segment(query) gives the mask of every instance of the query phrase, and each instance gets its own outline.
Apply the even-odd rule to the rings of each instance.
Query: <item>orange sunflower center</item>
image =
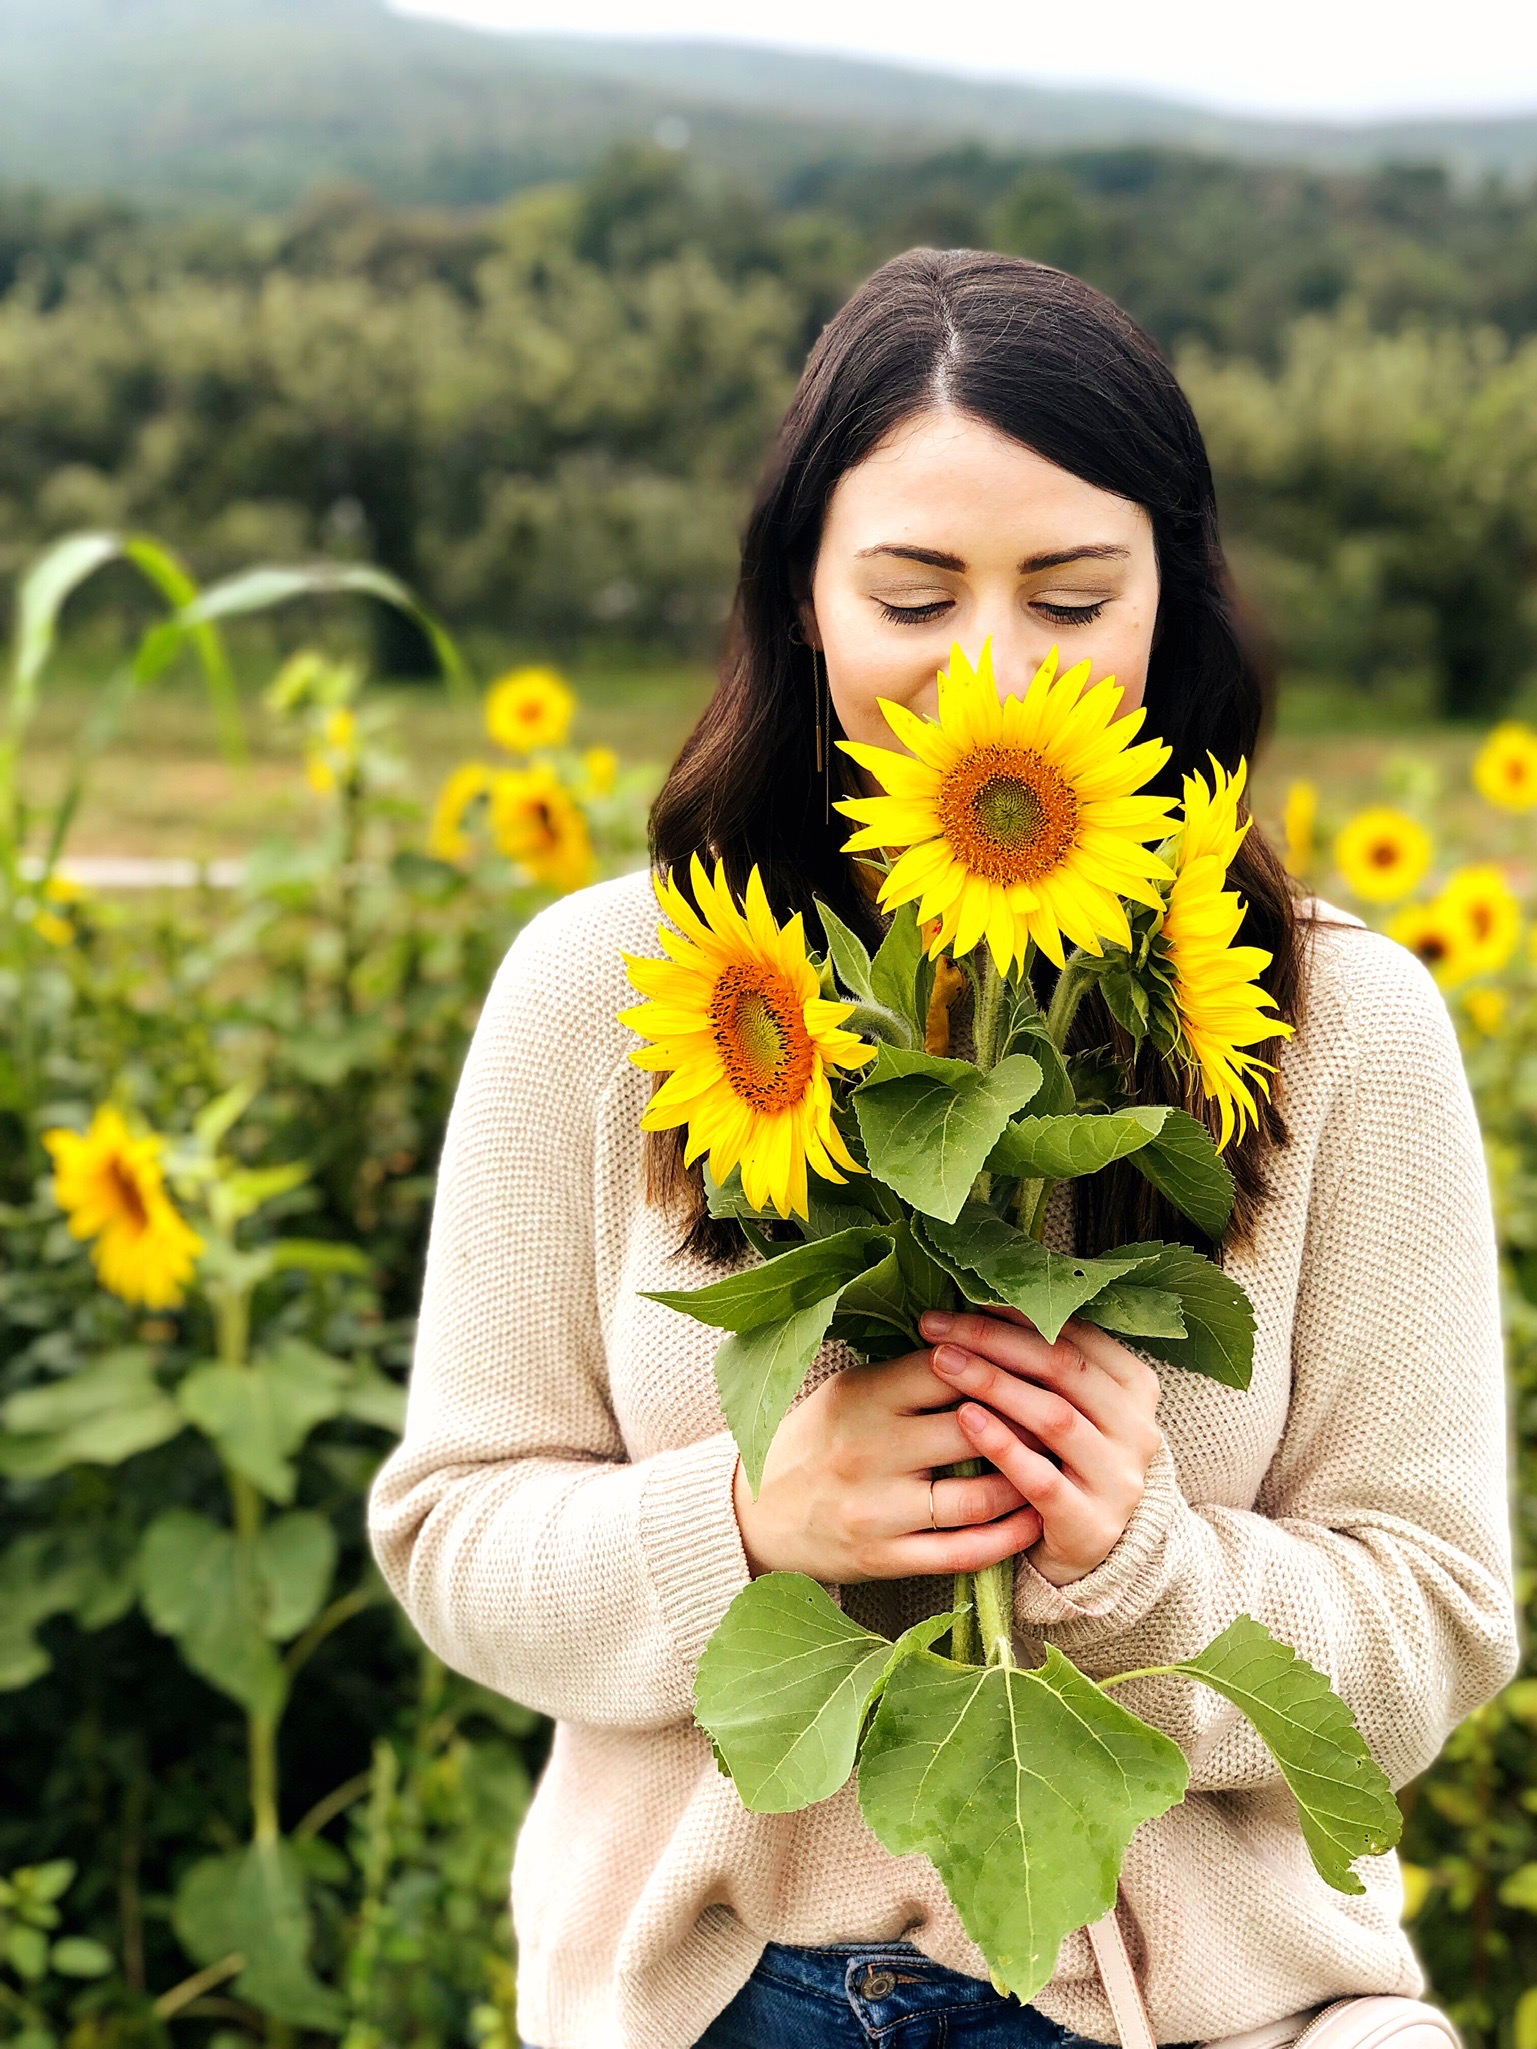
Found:
[[[959,859],[974,873],[1003,884],[1034,880],[1060,866],[1075,841],[1079,817],[1076,795],[1060,772],[1035,751],[996,744],[975,748],[947,774],[936,807],[945,836]]]
[[[1468,923],[1476,939],[1482,941],[1489,938],[1493,929],[1494,917],[1492,907],[1486,902],[1475,901],[1468,906]]]
[[[721,1055],[728,1080],[735,1093],[761,1113],[788,1109],[801,1100],[813,1073],[813,1048],[801,1005],[786,978],[758,964],[744,961],[726,966],[716,982],[710,1007],[713,1037]]]
[[[137,1231],[148,1229],[149,1219],[148,1208],[138,1179],[120,1158],[113,1157],[107,1161],[104,1170],[114,1204],[130,1221]]]
[[[1402,850],[1398,842],[1391,839],[1382,839],[1373,843],[1368,851],[1368,860],[1371,865],[1380,869],[1390,869],[1400,864]]]

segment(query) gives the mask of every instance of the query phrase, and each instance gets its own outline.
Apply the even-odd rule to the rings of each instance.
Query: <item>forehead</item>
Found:
[[[1151,521],[1143,507],[1090,483],[973,416],[931,408],[902,423],[839,480],[829,505],[822,545],[856,550],[882,542],[925,546],[957,554],[970,564],[1003,554],[1013,558],[1055,547],[1115,542],[1139,552],[1152,549]]]

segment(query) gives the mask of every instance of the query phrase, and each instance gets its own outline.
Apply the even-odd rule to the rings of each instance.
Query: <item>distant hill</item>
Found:
[[[326,178],[363,178],[391,199],[452,203],[489,200],[531,182],[581,171],[617,139],[687,140],[700,158],[772,184],[814,159],[917,153],[968,140],[1015,151],[1155,140],[1220,153],[1348,166],[1389,159],[1437,160],[1465,174],[1537,172],[1537,118],[1332,126],[1239,120],[1144,97],[979,82],[890,65],[721,44],[513,36],[410,18],[374,0],[4,0],[0,8],[0,179],[66,190],[106,190],[157,203],[279,205]]]

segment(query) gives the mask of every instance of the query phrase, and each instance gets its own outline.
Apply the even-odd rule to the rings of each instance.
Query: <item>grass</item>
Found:
[[[97,759],[69,844],[74,854],[165,855],[205,859],[241,854],[273,832],[301,836],[318,815],[317,802],[305,782],[296,742],[266,712],[254,687],[245,697],[250,763],[233,769],[220,758],[213,718],[195,678],[181,677],[136,701],[121,736]],[[1334,728],[1316,694],[1298,690],[1254,766],[1254,807],[1267,829],[1278,832],[1286,787],[1297,776],[1319,783],[1326,832],[1364,801],[1407,799],[1453,833],[1477,811],[1466,771],[1479,737],[1474,730],[1407,719],[1364,724],[1361,700],[1342,705]],[[566,671],[583,702],[575,744],[613,746],[627,762],[668,763],[705,704],[713,682],[705,664],[578,663]],[[369,701],[389,708],[406,762],[406,794],[426,808],[447,770],[466,757],[491,758],[476,705],[454,703],[435,686],[376,687]],[[47,679],[25,758],[24,784],[35,803],[44,804],[65,786],[75,745],[97,699],[101,662],[89,656]],[[253,674],[271,674],[271,664],[251,650]]]
[[[136,700],[121,736],[96,759],[69,843],[71,853],[212,858],[242,854],[271,832],[301,835],[320,812],[304,779],[297,741],[266,712],[255,692],[244,701],[251,760],[233,769],[220,756],[215,725],[205,697],[192,681],[181,681]],[[611,746],[628,762],[669,762],[706,703],[713,680],[704,666],[610,669],[573,667],[568,673],[583,702],[574,744]],[[426,808],[447,772],[466,757],[493,758],[476,705],[455,704],[435,686],[384,686],[365,700],[390,710],[406,770],[406,794]],[[67,784],[76,744],[97,700],[95,684],[67,674],[46,686],[23,760],[23,785],[35,805],[48,805]]]

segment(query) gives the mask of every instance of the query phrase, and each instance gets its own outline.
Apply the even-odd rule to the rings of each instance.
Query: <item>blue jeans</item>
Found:
[[[803,1948],[769,1944],[748,1983],[700,2039],[695,2049],[953,2049],[1073,2049],[1082,2040],[1032,2007],[997,1993],[990,1983],[942,1968],[905,1942]]]

